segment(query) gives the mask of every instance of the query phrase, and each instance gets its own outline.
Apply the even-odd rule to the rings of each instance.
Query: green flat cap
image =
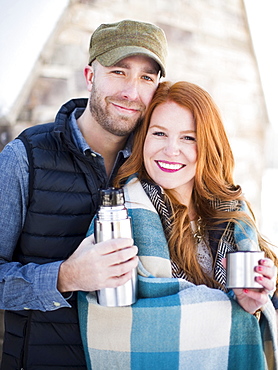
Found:
[[[167,41],[163,30],[155,25],[148,23],[130,20],[124,20],[119,22],[110,24],[103,24],[99,26],[91,36],[89,52],[89,65],[95,59],[104,66],[108,67],[114,65],[124,58],[134,55],[145,55],[151,58],[157,62],[161,69],[162,76],[165,77],[166,67],[165,69],[165,64],[167,53]]]

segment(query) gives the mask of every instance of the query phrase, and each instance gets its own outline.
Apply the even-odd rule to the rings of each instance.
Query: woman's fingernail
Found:
[[[249,290],[247,289],[243,289],[244,293],[248,293]]]
[[[257,271],[261,272],[262,270],[263,272],[263,267],[261,266],[257,266]]]

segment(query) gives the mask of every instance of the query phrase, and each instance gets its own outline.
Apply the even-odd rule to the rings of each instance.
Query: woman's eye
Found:
[[[196,138],[195,137],[186,135],[187,136],[185,136],[182,138],[186,141],[191,141],[196,142]]]
[[[157,132],[153,132],[153,135],[156,136],[165,136],[165,133],[158,131]]]

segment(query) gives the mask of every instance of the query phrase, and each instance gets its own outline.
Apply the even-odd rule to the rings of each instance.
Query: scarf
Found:
[[[171,263],[167,243],[159,215],[137,178],[133,176],[124,187],[126,204],[132,219],[134,242],[138,247],[140,260],[138,268],[139,282],[139,300],[130,307],[104,307],[97,304],[95,293],[79,292],[78,298],[80,327],[88,369],[150,370],[195,369],[209,370],[222,369],[249,370],[277,369],[277,355],[276,320],[275,311],[270,301],[265,305],[260,322],[252,315],[243,310],[236,302],[232,291],[227,293],[201,285],[197,286],[184,279],[172,278]],[[245,240],[247,236],[246,229],[243,236],[240,228],[234,234],[235,239]],[[87,233],[93,233],[93,221]],[[250,230],[251,237],[256,235]]]

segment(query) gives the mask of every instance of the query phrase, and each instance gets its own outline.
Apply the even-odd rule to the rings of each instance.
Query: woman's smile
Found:
[[[155,160],[155,161],[160,169],[163,171],[168,172],[176,172],[186,166],[183,164],[173,162],[163,161]]]

